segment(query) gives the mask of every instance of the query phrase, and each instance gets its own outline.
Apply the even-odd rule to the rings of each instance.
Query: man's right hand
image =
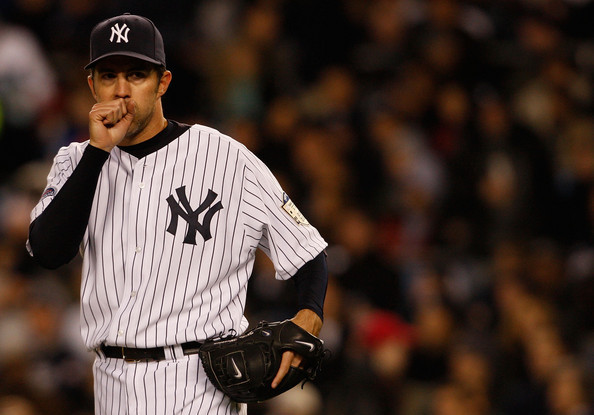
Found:
[[[135,115],[135,103],[132,99],[127,100],[120,98],[115,100],[102,102],[95,104],[92,108],[89,114],[89,126],[90,144],[105,151],[109,152],[124,139]]]

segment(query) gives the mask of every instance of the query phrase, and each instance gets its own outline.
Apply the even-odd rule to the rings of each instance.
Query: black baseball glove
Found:
[[[324,348],[323,341],[308,332],[289,320],[279,322],[260,322],[258,326],[242,335],[208,340],[201,347],[199,352],[205,372],[212,383],[235,401],[244,403],[264,401],[282,393],[302,382],[314,379],[327,352]],[[291,350],[303,357],[302,367],[298,368],[292,367],[275,389],[270,386],[279,369],[283,352]]]

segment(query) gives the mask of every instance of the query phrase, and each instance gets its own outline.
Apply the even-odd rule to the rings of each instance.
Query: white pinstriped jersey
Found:
[[[248,281],[252,270],[256,249],[260,248],[272,259],[279,279],[288,279],[303,265],[315,257],[326,247],[326,243],[315,228],[288,207],[287,196],[268,168],[243,145],[211,128],[195,125],[166,146],[140,159],[116,147],[111,152],[100,174],[88,225],[81,247],[83,258],[81,293],[82,336],[88,348],[94,348],[103,342],[112,345],[143,348],[176,344],[203,339],[233,330],[243,332],[249,324],[243,315]],[[76,167],[88,143],[84,141],[61,148],[54,160],[44,195],[31,214],[32,221],[46,208]]]

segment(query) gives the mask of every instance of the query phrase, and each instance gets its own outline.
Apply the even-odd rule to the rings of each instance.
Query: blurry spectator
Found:
[[[398,274],[383,259],[378,253],[379,249],[377,237],[378,229],[371,218],[360,210],[354,209],[343,209],[335,219],[336,223],[334,239],[337,243],[330,251],[330,256],[334,258],[329,261],[329,270],[335,274],[339,283],[346,291],[346,297],[360,297],[373,306],[395,311],[399,311],[402,304]]]
[[[484,396],[477,396],[477,392],[454,382],[443,384],[436,388],[435,392],[432,397],[431,408],[428,413],[432,415],[455,415],[459,414],[478,415],[487,415],[490,413],[488,407],[480,401]]]
[[[351,322],[353,330],[350,334],[350,346],[344,364],[348,365],[334,379],[335,386],[327,398],[327,414],[342,414],[347,413],[361,415],[373,414],[386,415],[398,413],[403,397],[403,390],[410,352],[415,340],[414,329],[397,314],[380,309],[363,307],[364,311],[356,308],[358,318]]]
[[[35,415],[36,411],[33,404],[25,398],[15,395],[13,396],[7,396],[0,398],[0,415]]]
[[[39,144],[36,137],[35,124],[56,94],[56,82],[53,70],[43,52],[38,41],[28,28],[23,26],[16,26],[2,20],[0,15],[0,143],[5,150],[0,158],[0,184],[4,182],[9,174],[15,169],[26,162],[37,158],[41,156]]]
[[[489,347],[493,349],[493,345],[483,346],[475,345],[470,342],[466,343],[462,343],[453,347],[450,352],[449,363],[450,376],[453,381],[463,386],[469,390],[473,390],[482,395],[489,401],[493,393],[494,371],[492,360],[492,356],[486,348]]]
[[[587,392],[590,388],[592,379],[586,379],[584,372],[575,362],[569,361],[565,361],[560,363],[553,374],[548,386],[547,395],[551,410],[552,415],[590,415],[594,414],[594,406]]]
[[[446,305],[436,302],[420,303],[414,315],[414,324],[416,332],[416,339],[415,346],[411,352],[411,359],[408,377],[412,380],[431,385],[444,381],[448,376],[448,353],[454,339],[456,326],[453,313]]]
[[[590,117],[579,117],[565,127],[557,141],[556,164],[557,169],[555,179],[560,202],[559,217],[559,237],[560,241],[567,244],[578,243],[592,243],[592,237],[594,230],[594,119]]]

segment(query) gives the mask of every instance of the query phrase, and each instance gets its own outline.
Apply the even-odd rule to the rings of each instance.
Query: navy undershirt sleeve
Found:
[[[309,309],[313,311],[323,320],[323,307],[325,299],[328,281],[328,275],[326,257],[325,251],[323,252],[300,268],[292,278],[296,286],[298,309]]]
[[[89,145],[85,150],[79,163],[69,178],[49,205],[31,224],[29,230],[29,241],[33,256],[40,265],[46,268],[55,269],[71,261],[77,253],[88,223],[99,175],[104,164],[110,153]]]

